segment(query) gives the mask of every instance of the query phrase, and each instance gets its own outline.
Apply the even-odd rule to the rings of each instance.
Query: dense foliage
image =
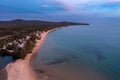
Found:
[[[51,29],[60,27],[64,26],[75,25],[88,25],[83,23],[82,23],[62,22],[47,22],[43,21],[29,20],[25,20],[17,19],[19,20],[7,21],[0,21],[0,54],[4,55],[8,54],[6,55],[12,55],[15,59],[19,59],[20,58],[24,59],[24,57],[25,57],[27,53],[31,53],[31,51],[34,46],[36,42],[37,36],[36,38],[35,34],[37,31],[41,32],[50,30]],[[25,41],[26,41],[24,47],[21,47],[23,48],[17,46],[16,44],[12,43],[12,46],[11,44],[9,45],[7,44],[15,41],[18,42],[20,44],[21,44],[20,41],[20,39],[24,39],[22,40]],[[25,37],[29,35],[30,37],[30,39],[28,40],[23,40],[25,39],[27,38]],[[6,49],[8,50],[12,50],[14,51],[10,53],[5,50]],[[5,49],[3,49],[4,45],[5,47]]]

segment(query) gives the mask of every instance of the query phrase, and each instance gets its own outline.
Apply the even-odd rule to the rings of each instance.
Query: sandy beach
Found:
[[[38,40],[36,43],[35,47],[33,49],[32,53],[28,54],[27,55],[24,60],[20,59],[16,60],[16,61],[11,63],[7,65],[5,69],[7,73],[7,80],[37,80],[37,76],[36,76],[34,71],[31,65],[31,61],[32,57],[36,54],[38,50],[41,46],[46,37],[48,33],[56,29],[52,29],[46,32],[43,32],[41,35],[41,40]]]

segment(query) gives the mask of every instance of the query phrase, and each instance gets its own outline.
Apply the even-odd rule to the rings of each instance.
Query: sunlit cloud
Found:
[[[104,15],[109,16],[107,15],[112,16],[119,16],[120,8],[120,0],[50,0],[50,1],[58,3],[58,4],[67,10],[71,13],[72,12],[73,14],[73,12],[77,14],[89,14],[100,15]],[[117,13],[114,13],[115,12]]]
[[[100,5],[106,3],[114,3],[112,2],[117,3],[119,3],[120,1],[120,0],[49,0],[55,2],[56,2],[62,5],[63,6],[65,6],[63,7],[69,10],[72,10],[77,8],[81,6],[85,7],[87,5]]]
[[[49,8],[50,6],[43,4],[45,5],[41,5],[41,7],[45,8]]]
[[[30,14],[38,15],[43,17],[48,18],[52,16],[53,19],[53,17],[58,18],[62,18],[62,15],[65,19],[65,17],[70,16],[76,16],[78,18],[77,16],[83,16],[87,17],[89,16],[100,17],[107,16],[111,17],[115,17],[119,18],[120,16],[120,0],[1,0],[0,5],[0,12],[1,10],[0,14],[1,16],[10,15],[10,13],[15,15],[16,13],[16,15],[20,14],[24,15],[23,14],[27,15]]]

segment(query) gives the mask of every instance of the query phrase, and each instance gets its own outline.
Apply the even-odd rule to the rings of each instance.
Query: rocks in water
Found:
[[[47,63],[47,65],[52,65],[57,64],[66,63],[76,59],[80,58],[80,57],[73,55],[68,55],[70,56],[58,57],[54,58],[54,59]]]
[[[35,69],[35,71],[41,73],[45,73],[45,71],[41,69]]]
[[[107,58],[101,54],[97,54],[97,59],[98,61],[102,61],[103,60]]]
[[[64,59],[58,58],[54,59],[54,60],[50,62],[49,61],[47,65],[50,65],[63,63],[67,61],[67,59],[63,58]]]
[[[82,48],[83,52],[88,53],[89,53],[88,56],[89,54],[95,56],[98,61],[101,61],[106,59],[106,58],[103,53],[101,49],[102,48],[98,48],[94,46],[88,47],[90,46],[85,46]]]
[[[45,72],[44,70],[40,69],[35,69],[36,74],[37,78],[37,80],[48,80],[48,76]]]

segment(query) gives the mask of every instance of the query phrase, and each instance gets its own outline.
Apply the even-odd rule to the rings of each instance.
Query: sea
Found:
[[[11,56],[0,56],[0,70],[4,69],[8,64],[14,61],[13,57]]]
[[[89,25],[70,26],[59,28],[56,30],[49,33],[47,37],[42,46],[43,47],[40,47],[34,60],[33,61],[33,65],[34,69],[39,71],[40,72],[36,74],[42,73],[46,74],[48,76],[48,80],[120,80],[120,24],[106,23],[92,23]]]

